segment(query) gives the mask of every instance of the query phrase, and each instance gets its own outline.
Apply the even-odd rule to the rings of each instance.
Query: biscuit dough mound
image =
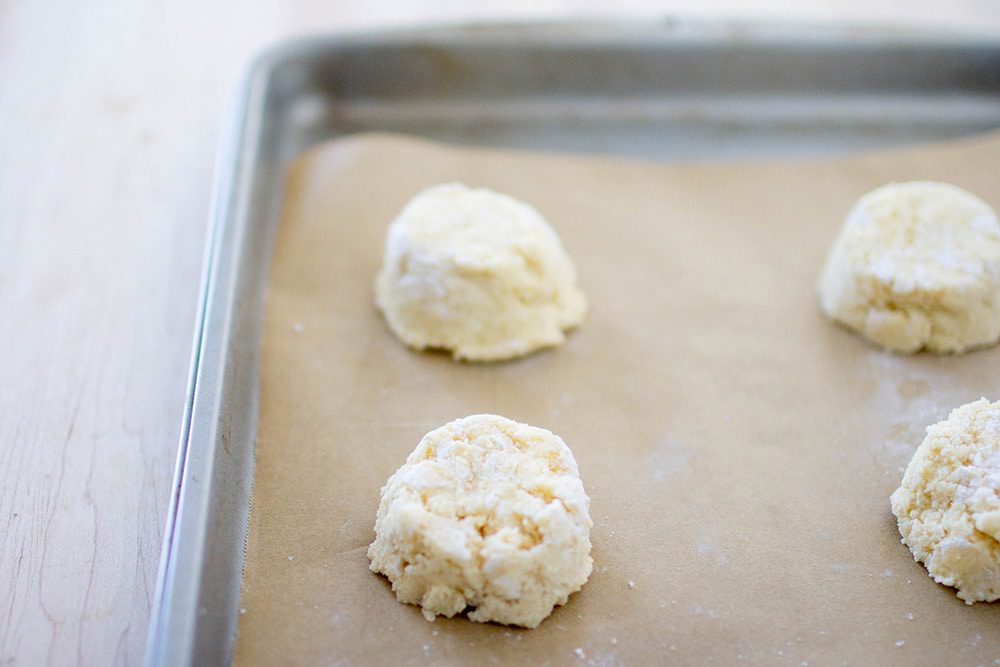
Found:
[[[564,331],[581,324],[588,304],[577,284],[575,269],[556,233],[534,208],[503,194],[456,184],[434,186],[418,194],[391,224],[387,236],[383,266],[376,280],[376,302],[392,330],[406,344],[417,349],[436,348],[449,350],[455,358],[477,361],[505,360],[564,342]]]
[[[925,350],[936,353],[957,353],[994,344],[1000,339],[1000,227],[995,212],[983,201],[956,186],[934,182],[912,182],[886,185],[863,196],[849,213],[829,255],[819,285],[821,306],[826,315],[883,347],[901,354]]]
[[[467,610],[470,620],[534,627],[583,586],[592,570],[589,505],[574,457],[565,443],[551,432],[493,415],[474,415],[453,421],[427,434],[383,488],[375,526],[376,538],[369,548],[370,570],[387,576],[399,601],[421,606],[428,621],[439,615],[450,617]]]
[[[969,604],[1000,599],[1000,402],[990,404],[985,398],[953,410],[948,419],[928,427],[926,438],[916,451],[904,475],[901,486],[891,496],[892,511],[896,516],[903,543],[909,547],[915,559],[924,564],[936,582],[957,588],[957,596]]]

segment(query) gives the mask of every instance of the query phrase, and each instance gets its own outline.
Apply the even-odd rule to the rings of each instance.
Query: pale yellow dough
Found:
[[[937,353],[958,353],[996,343],[1000,336],[1000,225],[993,210],[984,202],[956,186],[933,182],[912,182],[886,185],[863,196],[850,212],[828,258],[819,285],[821,306],[826,315],[883,347],[901,354],[924,350]]]
[[[953,410],[948,419],[928,427],[926,438],[916,451],[904,475],[901,486],[891,496],[892,511],[896,515],[903,543],[909,547],[915,559],[924,564],[935,581],[956,588],[958,597],[969,603],[1000,600],[1000,402],[990,404],[985,398]]]
[[[551,432],[493,415],[475,415],[453,421],[427,434],[383,488],[375,526],[376,538],[367,551],[373,571],[387,576],[399,601],[421,606],[428,621],[439,615],[450,617],[466,611],[471,621],[503,623],[533,628],[583,586],[592,570],[589,505],[574,457],[565,443]]]
[[[406,344],[416,349],[437,348],[449,350],[456,359],[485,361],[509,359],[564,342],[564,332],[581,324],[588,305],[578,286],[575,269],[555,231],[532,206],[487,189],[472,189],[458,183],[432,187],[418,194],[389,226],[383,265],[376,281],[376,302],[394,333]]]

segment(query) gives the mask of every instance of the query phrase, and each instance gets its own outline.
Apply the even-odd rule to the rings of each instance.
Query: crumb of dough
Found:
[[[981,399],[953,410],[948,419],[928,427],[926,437],[914,454],[900,486],[891,496],[892,511],[896,515],[903,543],[909,547],[915,559],[924,564],[935,581],[956,588],[958,597],[969,603],[1000,600],[1000,402],[994,403]]]
[[[420,606],[428,621],[439,615],[451,617],[466,611],[470,620],[534,627],[584,585],[592,570],[589,505],[574,457],[564,441],[551,432],[493,415],[474,415],[453,421],[428,433],[383,488],[375,525],[376,538],[368,550],[371,570],[387,576],[399,601]]]
[[[922,350],[942,354],[957,353],[994,344],[1000,339],[1000,224],[990,205],[958,187],[943,183],[918,181],[885,185],[863,196],[850,211],[828,257],[819,284],[821,309],[827,316],[886,349],[900,353],[912,353]]]
[[[457,360],[490,361],[509,359],[563,343],[566,331],[582,324],[588,301],[578,286],[575,268],[555,231],[534,208],[507,195],[454,183],[432,187],[414,197],[389,227],[382,267],[376,281],[376,302],[392,331],[407,345],[416,349],[447,349]]]

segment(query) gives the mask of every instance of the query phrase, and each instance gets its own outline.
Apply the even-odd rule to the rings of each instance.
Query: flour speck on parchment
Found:
[[[946,373],[938,371],[939,362],[932,369],[920,364],[922,360],[897,356],[883,351],[873,350],[868,353],[865,366],[874,383],[874,393],[870,402],[873,418],[883,420],[891,414],[891,424],[885,427],[881,437],[871,443],[872,453],[877,463],[884,467],[886,474],[901,475],[914,451],[923,439],[925,428],[945,417],[950,408],[949,399],[954,392],[953,381]]]
[[[688,470],[692,457],[692,451],[673,438],[666,438],[657,442],[649,454],[645,464],[650,480],[655,483],[659,483]]]

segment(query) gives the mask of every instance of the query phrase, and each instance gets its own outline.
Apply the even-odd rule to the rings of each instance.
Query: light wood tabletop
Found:
[[[82,1],[8,0],[0,3],[0,344],[5,353],[0,357],[0,664],[134,664],[142,662],[185,393],[203,254],[214,157],[224,111],[242,67],[260,48],[292,35],[471,20],[609,16],[600,1],[540,0],[472,4],[456,0],[301,2]],[[995,0],[895,0],[891,2],[708,1],[616,3],[615,15],[750,19],[911,26],[1000,36],[1000,4]]]

